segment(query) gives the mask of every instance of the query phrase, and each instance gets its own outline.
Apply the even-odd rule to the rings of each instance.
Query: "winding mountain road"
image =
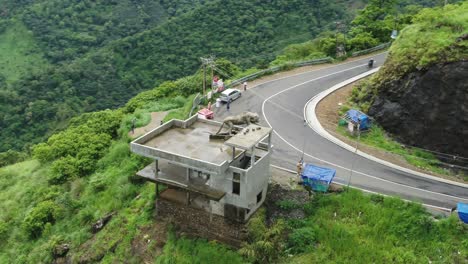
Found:
[[[396,196],[409,200],[421,202],[426,205],[445,210],[454,207],[457,202],[468,202],[468,189],[463,187],[422,177],[398,170],[364,158],[338,146],[317,134],[308,126],[304,126],[304,106],[310,99],[328,88],[369,70],[367,66],[368,57],[362,59],[343,63],[266,82],[258,85],[244,92],[241,98],[232,103],[230,113],[227,113],[225,107],[216,110],[216,119],[221,120],[227,115],[239,113],[246,110],[261,113],[263,117],[262,124],[274,128],[272,165],[293,170],[303,154],[305,162],[336,169],[337,173],[334,181],[345,185],[349,184],[354,187],[367,191]],[[376,61],[376,66],[381,66],[386,57],[386,52],[373,56]]]

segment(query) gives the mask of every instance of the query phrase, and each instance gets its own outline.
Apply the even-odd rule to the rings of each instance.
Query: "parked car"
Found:
[[[226,90],[222,92],[219,98],[222,99],[220,100],[226,102],[230,99],[232,102],[241,96],[241,91],[237,89],[226,89]]]

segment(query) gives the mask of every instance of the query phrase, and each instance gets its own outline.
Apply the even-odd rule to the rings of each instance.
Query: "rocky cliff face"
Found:
[[[436,64],[425,70],[412,72],[397,80],[385,83],[381,86],[369,110],[369,114],[374,117],[379,124],[383,126],[385,130],[395,135],[402,142],[424,148],[468,157],[468,61],[465,60],[446,64]]]

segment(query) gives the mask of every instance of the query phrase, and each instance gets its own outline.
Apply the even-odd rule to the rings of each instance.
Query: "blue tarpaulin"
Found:
[[[332,169],[315,166],[311,164],[306,164],[303,169],[301,175],[304,185],[310,186],[314,191],[321,191],[326,192],[336,173],[336,170]]]
[[[462,203],[458,203],[457,205],[457,209],[459,217],[463,222],[468,224],[468,204]]]
[[[352,109],[347,111],[347,116],[356,124],[360,122],[360,130],[365,130],[370,128],[370,121],[368,116],[361,112],[357,110]]]

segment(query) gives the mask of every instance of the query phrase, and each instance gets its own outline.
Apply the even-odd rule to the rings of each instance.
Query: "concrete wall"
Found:
[[[211,174],[219,174],[223,173],[229,167],[229,163],[230,162],[226,161],[220,165],[179,155],[165,151],[163,151],[143,145],[137,143],[131,142],[131,151],[135,153],[149,158],[158,159],[163,159],[171,162],[180,166],[193,169],[202,171]]]
[[[255,163],[253,167],[248,170],[245,177],[246,184],[243,189],[241,185],[241,193],[244,189],[246,193],[245,200],[249,201],[248,208],[250,209],[250,213],[245,218],[249,218],[253,212],[255,212],[265,200],[268,184],[269,179],[271,175],[270,164],[271,151]],[[257,196],[260,192],[262,190],[262,196],[261,201],[257,204]]]
[[[270,167],[270,160],[271,152],[270,152],[256,162],[253,167],[250,167],[246,170],[230,166],[223,177],[218,177],[212,181],[210,185],[215,188],[222,190],[227,193],[224,198],[218,202],[211,202],[212,209],[213,213],[220,215],[224,215],[224,212],[222,204],[228,203],[238,207],[247,208],[251,211],[245,217],[246,220],[258,209],[265,199],[268,185],[268,181],[271,174]],[[233,176],[234,171],[240,174],[240,195],[232,194]],[[257,196],[262,190],[262,200],[257,204]]]
[[[270,169],[270,160],[271,152],[269,152],[259,160],[255,162],[254,166],[243,169],[230,165],[229,161],[225,161],[222,165],[218,165],[163,151],[143,145],[147,141],[173,127],[187,128],[197,121],[217,125],[222,123],[210,120],[198,119],[197,115],[195,115],[185,121],[179,120],[172,120],[149,132],[131,143],[131,148],[132,152],[151,158],[161,158],[183,167],[205,172],[210,174],[209,186],[227,193],[219,202],[213,201],[209,201],[209,207],[212,213],[217,215],[224,216],[225,208],[225,204],[231,204],[241,208],[248,208],[249,212],[245,217],[245,221],[254,213],[265,200],[268,185],[268,181],[271,174]],[[239,173],[240,177],[240,195],[232,194],[233,180],[233,172]],[[262,200],[257,204],[257,194],[262,191]],[[268,147],[263,142],[262,147]],[[205,207],[200,204],[199,207]],[[204,203],[200,200],[199,202]]]
[[[144,144],[144,143],[158,135],[168,130],[175,125],[175,120],[169,120],[171,121],[167,122],[160,126],[154,129],[140,137],[133,141],[132,143]]]

